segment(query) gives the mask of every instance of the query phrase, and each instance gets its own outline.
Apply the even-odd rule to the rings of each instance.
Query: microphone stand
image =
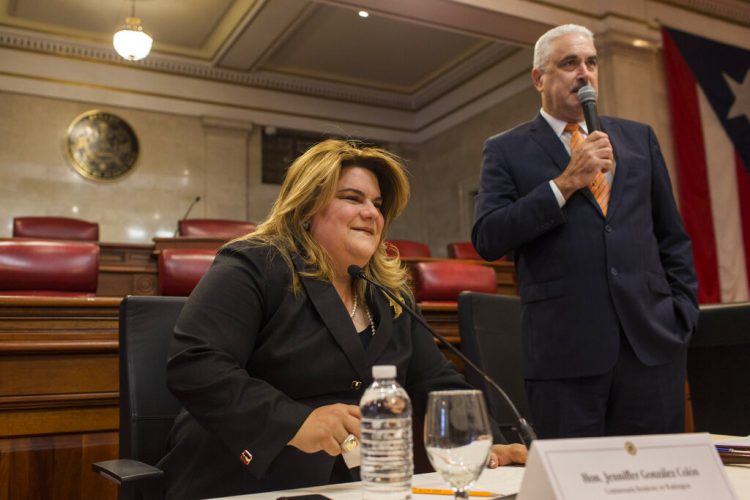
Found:
[[[354,265],[350,265],[347,270],[350,276],[355,279],[362,279],[371,284],[383,292],[398,304],[405,310],[436,339],[477,373],[500,395],[512,412],[518,424],[517,432],[523,443],[529,448],[532,441],[538,438],[532,427],[525,418],[523,418],[510,398],[503,389],[472,361],[450,343],[444,337],[429,326],[426,321],[403,301],[388,289],[382,285],[367,277],[360,266]]]
[[[195,204],[201,200],[201,196],[196,196],[196,197],[191,203],[183,216],[180,220],[182,220],[186,218],[191,211]],[[179,221],[178,219],[178,224],[176,229],[173,235],[173,237],[177,237],[179,232]]]

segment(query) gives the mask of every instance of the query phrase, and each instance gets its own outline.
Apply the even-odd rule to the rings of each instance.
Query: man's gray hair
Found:
[[[589,29],[583,26],[572,24],[564,24],[551,29],[542,35],[535,44],[533,62],[533,68],[544,72],[546,66],[548,62],[550,54],[550,50],[552,41],[559,37],[573,33],[580,34],[584,36],[593,42],[594,35]]]

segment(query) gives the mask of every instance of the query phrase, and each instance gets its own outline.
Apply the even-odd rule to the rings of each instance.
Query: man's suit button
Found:
[[[362,386],[362,381],[357,380],[353,380],[351,383],[351,388],[356,391],[360,390]]]
[[[613,230],[611,226],[610,225],[606,225],[605,228],[604,228],[607,233],[611,233]]]
[[[612,267],[610,270],[611,275],[616,276],[618,275],[618,270],[616,268]]]

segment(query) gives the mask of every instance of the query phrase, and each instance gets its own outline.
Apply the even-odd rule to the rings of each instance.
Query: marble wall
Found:
[[[222,118],[196,117],[0,92],[0,236],[10,236],[13,215],[55,215],[76,217],[100,222],[102,241],[148,243],[155,236],[169,236],[195,196],[201,196],[190,217],[214,217],[262,221],[278,192],[278,186],[261,184],[261,129],[250,123]],[[405,212],[393,225],[388,237],[427,242],[435,256],[446,256],[446,243],[469,240],[473,215],[473,195],[478,186],[483,141],[488,137],[533,117],[540,106],[539,95],[530,83],[514,95],[454,127],[419,144],[392,143],[385,146],[404,158],[412,187],[412,198]],[[597,40],[600,50],[600,110],[605,113],[650,123],[656,131],[669,165],[673,154],[660,51],[651,49],[639,50],[605,39]],[[115,113],[130,123],[140,139],[141,155],[133,171],[113,183],[85,180],[68,165],[62,146],[67,127],[80,113],[96,108]]]
[[[261,128],[250,123],[210,117],[194,117],[11,93],[0,91],[0,237],[11,237],[12,220],[15,215],[39,215],[72,217],[100,222],[100,239],[107,242],[150,243],[153,237],[171,236],[179,220],[196,197],[202,197],[190,213],[190,217],[230,218],[259,222],[265,217],[277,195],[279,186],[261,183]],[[89,180],[78,174],[68,163],[64,149],[66,130],[77,115],[96,108],[115,114],[127,121],[136,132],[140,145],[140,155],[135,167],[121,178],[108,182]],[[390,237],[429,240],[428,232],[422,231],[415,237],[413,228],[422,228],[420,200],[414,200],[391,228]],[[413,186],[419,186],[420,181],[415,175],[419,153],[415,146],[406,144],[387,144],[388,148],[403,158]]]
[[[671,177],[674,191],[677,192],[679,180],[676,173],[668,98],[662,51],[652,46],[640,48],[620,42],[616,38],[603,35],[596,38],[597,47],[602,63],[600,67],[600,98],[599,110],[601,114],[615,116],[649,124],[655,131]]]
[[[478,188],[483,145],[487,138],[532,118],[539,108],[539,96],[529,81],[529,86],[520,93],[465,122],[460,126],[443,133],[420,145],[420,156],[419,171],[414,173],[422,180],[415,188],[415,196],[421,203],[422,212],[429,215],[424,218],[422,227],[423,241],[429,242],[433,256],[447,257],[447,243],[470,240],[473,220],[473,196]]]
[[[155,236],[170,236],[192,200],[201,195],[190,216],[255,220],[263,216],[278,187],[260,186],[260,142],[250,124],[153,112],[0,92],[0,237],[11,236],[13,215],[44,215],[73,217],[100,222],[101,241],[147,243]],[[140,145],[140,155],[134,169],[124,176],[111,182],[93,181],[82,177],[68,164],[64,150],[64,140],[67,128],[78,115],[93,108],[114,113],[127,121],[136,132]]]

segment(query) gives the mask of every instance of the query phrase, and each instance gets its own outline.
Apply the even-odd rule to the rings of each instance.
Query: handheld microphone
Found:
[[[454,346],[447,341],[444,337],[431,328],[423,318],[403,301],[384,286],[367,277],[360,266],[354,265],[350,265],[347,270],[348,274],[355,279],[363,279],[385,293],[389,297],[402,307],[405,310],[425,328],[429,331],[431,335],[483,378],[502,398],[513,413],[518,425],[517,433],[523,442],[528,448],[537,437],[531,425],[523,418],[510,398],[503,389],[473,362]]]
[[[183,216],[180,220],[187,218],[187,217],[191,211],[195,204],[201,200],[201,196],[196,196],[194,200],[191,203]],[[173,237],[177,237],[179,232],[179,221],[176,229],[173,235]]]
[[[584,114],[585,120],[589,135],[593,132],[602,130],[596,105],[597,97],[597,91],[590,85],[585,85],[578,90],[577,95],[578,99],[581,104]]]

